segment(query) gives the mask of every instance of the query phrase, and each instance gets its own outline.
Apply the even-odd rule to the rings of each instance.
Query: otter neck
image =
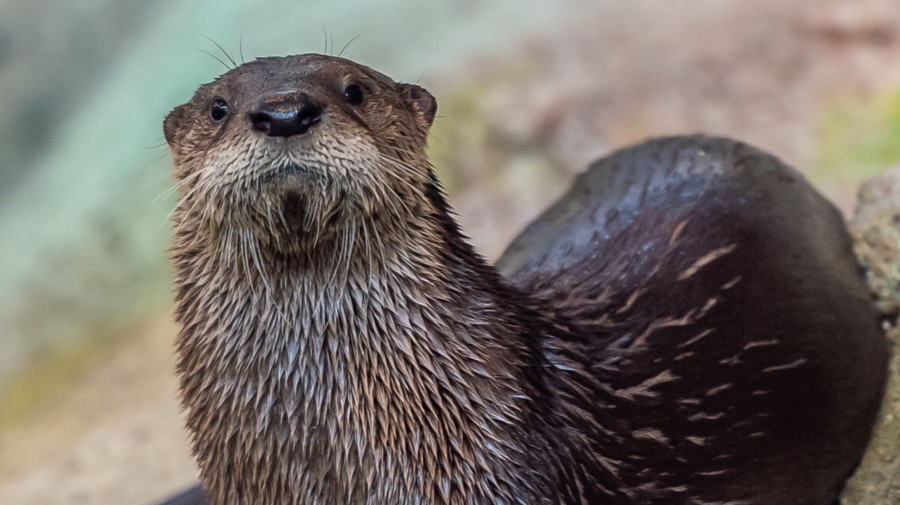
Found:
[[[510,461],[526,463],[524,431],[527,413],[525,375],[532,359],[522,338],[521,320],[505,306],[503,281],[462,240],[445,210],[439,208],[427,219],[417,218],[416,226],[391,226],[391,233],[377,232],[378,222],[355,235],[343,233],[331,246],[305,256],[281,256],[234,232],[209,254],[175,250],[178,279],[207,279],[206,285],[179,283],[179,318],[184,326],[178,344],[183,398],[204,483],[214,503],[463,503],[475,498],[500,503],[522,493],[525,469],[511,467]]]

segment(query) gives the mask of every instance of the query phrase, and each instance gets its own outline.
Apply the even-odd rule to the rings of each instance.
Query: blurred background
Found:
[[[148,504],[196,478],[179,418],[172,353],[176,328],[172,320],[167,217],[174,204],[169,156],[161,132],[162,119],[171,108],[189,99],[196,87],[224,72],[230,55],[239,62],[259,56],[313,52],[340,53],[401,80],[423,84],[438,97],[440,111],[430,139],[432,159],[469,234],[483,254],[495,259],[516,232],[567,187],[574,175],[592,159],[654,135],[700,133],[733,136],[768,150],[802,171],[848,215],[859,182],[900,162],[900,0],[507,0],[257,1],[87,0],[68,2],[5,0],[0,5],[0,285],[0,504]]]

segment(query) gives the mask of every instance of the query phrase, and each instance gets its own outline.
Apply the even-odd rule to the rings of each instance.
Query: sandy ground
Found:
[[[176,330],[168,315],[161,315],[130,338],[120,343],[105,362],[69,385],[67,389],[32,411],[13,428],[0,432],[0,503],[11,505],[87,504],[136,504],[147,503],[191,482],[195,473],[183,433],[177,400],[172,347]]]

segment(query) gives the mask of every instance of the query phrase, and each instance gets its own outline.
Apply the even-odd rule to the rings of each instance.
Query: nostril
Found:
[[[307,124],[314,124],[319,121],[322,113],[322,108],[317,104],[313,103],[309,103],[301,109],[300,113],[301,117],[301,121]]]
[[[248,113],[248,116],[253,128],[264,133],[268,134],[271,128],[271,116],[264,112],[256,111]]]

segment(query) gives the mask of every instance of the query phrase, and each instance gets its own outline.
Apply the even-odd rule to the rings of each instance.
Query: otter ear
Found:
[[[172,147],[177,139],[177,135],[182,125],[184,119],[187,114],[187,108],[188,104],[186,103],[174,108],[166,117],[163,124],[163,128],[166,141]]]
[[[437,103],[435,98],[426,90],[418,85],[402,83],[398,85],[398,90],[404,101],[416,111],[419,117],[424,123],[426,129],[430,127],[434,120],[437,108]]]

